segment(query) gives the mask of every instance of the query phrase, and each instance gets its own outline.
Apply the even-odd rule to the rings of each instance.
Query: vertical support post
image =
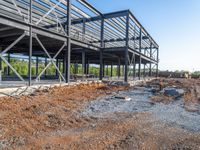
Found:
[[[78,69],[79,65],[77,61],[76,63],[76,67],[75,71],[76,69],[76,74],[78,74]]]
[[[104,43],[104,19],[102,15],[101,24],[101,42],[100,57],[100,66],[99,79],[102,80],[104,75],[104,70],[103,67],[104,69],[103,61],[103,57]]]
[[[157,48],[157,64],[156,73],[156,77],[158,77],[159,70],[158,66],[159,62],[159,48]]]
[[[89,66],[90,68],[89,62],[88,60],[87,65],[86,75],[87,74],[89,74],[90,69]]]
[[[86,56],[85,51],[83,48],[82,55],[82,77],[83,75],[83,74],[87,74],[87,73],[86,66],[87,68],[86,63]],[[86,23],[85,25],[86,20],[84,18],[83,20],[83,26],[82,33],[83,37],[82,38],[83,42],[85,39],[85,27]]]
[[[152,63],[150,61],[149,71],[149,75],[151,78],[152,74]],[[152,42],[150,45],[150,57],[152,60]]]
[[[32,82],[31,84],[32,78],[32,2],[34,1],[30,0],[29,16],[29,21],[30,25],[29,30],[29,59],[28,72],[29,80],[28,85],[31,86]]]
[[[122,76],[125,76],[125,65],[122,65]]]
[[[136,55],[134,53],[134,57],[133,68],[133,80],[136,76],[136,57],[135,59]]]
[[[139,45],[139,53],[140,51],[139,60],[139,64],[138,73],[139,81],[141,78],[141,57],[142,43],[142,30],[140,27],[140,32]]]
[[[124,82],[128,82],[128,61],[129,53],[128,55],[129,43],[129,20],[130,22],[129,17],[129,13],[128,11],[126,18],[126,41],[125,56],[125,62],[124,77]]]
[[[36,57],[36,76],[37,78],[39,71],[38,73],[39,65],[39,59],[40,58]]]
[[[86,67],[85,64],[85,50],[83,48],[82,55],[82,78],[84,78],[84,76],[86,68],[84,67]]]
[[[87,74],[87,56],[85,52],[85,56],[84,69],[84,74]]]
[[[143,77],[146,77],[146,64],[144,62],[144,66],[143,70],[144,68],[143,73]]]
[[[8,63],[10,64],[11,63],[10,54],[9,52],[8,54]],[[10,67],[8,65],[7,70],[8,71],[7,74],[9,77],[10,75]]]
[[[72,73],[76,74],[76,63],[74,63],[74,72]]]
[[[121,74],[121,67],[120,69],[121,64],[120,57],[118,60],[118,78],[120,78]]]
[[[105,62],[103,60],[103,68],[102,69],[103,77],[105,77]]]
[[[108,63],[107,65],[106,72],[106,76],[108,76],[108,71],[109,73],[108,68]]]
[[[111,64],[111,77],[113,77],[113,61]]]
[[[67,0],[67,36],[68,34],[67,43],[67,53],[66,51],[65,56],[66,60],[65,58],[65,65],[66,63],[65,68],[65,75],[66,83],[69,83],[70,81],[70,69],[71,53],[71,0]]]

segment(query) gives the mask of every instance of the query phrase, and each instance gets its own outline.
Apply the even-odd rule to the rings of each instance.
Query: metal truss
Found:
[[[0,53],[0,57],[11,69],[19,78],[21,81],[25,81],[21,75],[16,71],[6,59],[4,56],[8,51],[12,48],[21,40],[26,36],[26,33],[25,32],[20,36],[11,44],[4,50]]]
[[[56,55],[52,58],[44,46],[40,40],[36,34],[35,37],[37,41],[42,48],[43,50],[46,54],[50,60],[50,61],[47,65],[38,76],[36,79],[37,82],[39,78],[40,80],[41,75],[44,74],[44,73],[52,63],[60,75],[63,80],[63,81],[67,82],[66,81],[64,77],[57,66],[54,61],[55,61],[56,58],[64,48],[66,46],[66,42],[63,44],[61,48],[57,51]]]
[[[22,39],[27,35],[30,37],[29,46],[29,83],[31,80],[31,71],[32,49],[32,35],[50,60],[50,61],[35,80],[41,79],[40,78],[50,65],[53,64],[63,81],[68,82],[70,77],[70,65],[71,53],[73,48],[72,45],[76,48],[90,49],[96,52],[95,55],[99,56],[99,60],[92,60],[100,64],[100,72],[99,76],[101,80],[103,76],[103,60],[107,52],[108,58],[112,60],[114,64],[118,64],[118,60],[113,58],[117,57],[122,60],[120,63],[125,65],[125,72],[124,81],[127,82],[129,73],[128,68],[130,64],[135,70],[135,65],[139,63],[139,79],[141,75],[141,65],[144,64],[144,69],[148,63],[151,71],[153,65],[157,66],[158,71],[159,55],[159,46],[151,36],[135,17],[130,10],[125,10],[103,14],[85,0],[74,0],[72,3],[71,0],[0,0],[0,25],[10,26],[24,32],[10,45],[0,54],[0,58],[9,66],[22,81],[25,81],[8,62],[3,55],[4,54],[11,49]],[[55,52],[53,58],[47,51],[48,47],[43,46],[47,43],[42,43],[37,34],[45,37],[62,41],[63,44],[59,50]],[[55,63],[55,59],[59,56],[66,46],[66,50],[62,57],[64,64],[65,75],[64,77]],[[2,29],[1,32],[7,31]],[[20,33],[17,33],[14,37]]]

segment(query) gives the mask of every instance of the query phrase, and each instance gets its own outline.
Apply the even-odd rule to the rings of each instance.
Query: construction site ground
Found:
[[[68,149],[73,150],[77,149],[86,150],[109,149],[152,150],[162,149],[167,150],[183,149],[188,150],[200,150],[200,80],[188,79],[157,79],[132,87],[115,83],[100,83],[96,82],[88,84],[82,84],[71,86],[56,87],[36,91],[29,95],[24,96],[0,97],[0,149],[30,149],[34,150],[43,149]],[[172,87],[178,89],[182,89],[185,93],[176,97],[167,95],[162,92],[166,87]]]

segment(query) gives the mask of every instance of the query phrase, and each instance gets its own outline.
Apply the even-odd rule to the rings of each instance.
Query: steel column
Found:
[[[150,61],[149,71],[149,75],[151,78],[152,74],[152,63]],[[150,45],[150,58],[152,58],[152,42]]]
[[[142,30],[140,27],[140,33],[139,46],[139,52],[141,53],[142,47]],[[139,56],[139,62],[138,75],[140,81],[141,78],[141,54]]]
[[[133,80],[136,76],[136,57],[135,59],[136,55],[134,53],[134,57],[133,68]]]
[[[78,63],[76,61],[75,66],[75,74],[78,74]]]
[[[111,64],[111,77],[113,77],[113,61]]]
[[[125,62],[124,77],[124,81],[127,82],[128,82],[128,60],[129,54],[128,56],[129,42],[129,29],[130,19],[129,21],[130,17],[129,19],[129,13],[127,13],[126,20],[126,42],[125,57]]]
[[[67,51],[65,55],[66,59],[67,57],[65,64],[66,62],[66,68],[67,66],[65,73],[65,77],[66,83],[69,83],[70,81],[70,69],[71,53],[71,0],[67,0],[67,36],[68,34],[67,43]]]
[[[74,72],[72,73],[76,74],[76,63],[74,63]]]
[[[159,62],[159,48],[157,48],[157,64],[156,68],[157,66],[156,71],[156,77],[158,77],[159,70],[158,66]]]
[[[82,79],[84,76],[86,68],[84,67],[86,67],[85,64],[85,50],[83,50],[82,53]]]
[[[29,16],[29,21],[30,25],[29,30],[29,58],[28,73],[28,79],[29,77],[28,85],[31,86],[32,82],[31,84],[32,78],[32,0],[30,0]]]
[[[65,64],[66,60],[66,57],[65,59],[66,53],[64,50],[63,55],[64,53],[62,61],[63,71],[62,69],[63,73],[64,75],[66,71],[66,62]]]
[[[121,74],[121,67],[120,69],[121,64],[120,57],[118,60],[118,78],[120,78]]]
[[[87,74],[87,60],[86,62],[87,58],[86,54],[85,52],[85,57],[84,70],[84,74]]]
[[[109,70],[107,69],[109,69],[107,64],[106,72],[106,76],[108,76],[108,74]]]
[[[99,79],[102,80],[104,75],[104,71],[103,67],[104,69],[103,60],[103,56],[104,44],[103,40],[104,42],[104,19],[102,16],[101,23],[101,42],[100,57],[100,74],[99,72],[100,76],[99,74]]]
[[[102,70],[103,76],[101,77],[105,77],[105,62],[103,62],[103,66]]]
[[[90,69],[89,66],[90,68],[89,60],[87,63],[87,67],[86,74],[91,74],[89,73]]]
[[[143,73],[143,77],[146,77],[146,64],[144,64],[144,66],[143,70],[144,68]]]

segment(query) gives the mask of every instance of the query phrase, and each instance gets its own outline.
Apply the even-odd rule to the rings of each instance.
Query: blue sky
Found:
[[[104,13],[114,11],[122,10],[126,9],[130,9],[142,24],[152,36],[160,46],[160,69],[163,70],[190,70],[188,71],[199,70],[200,72],[200,0],[87,0],[102,12]]]

